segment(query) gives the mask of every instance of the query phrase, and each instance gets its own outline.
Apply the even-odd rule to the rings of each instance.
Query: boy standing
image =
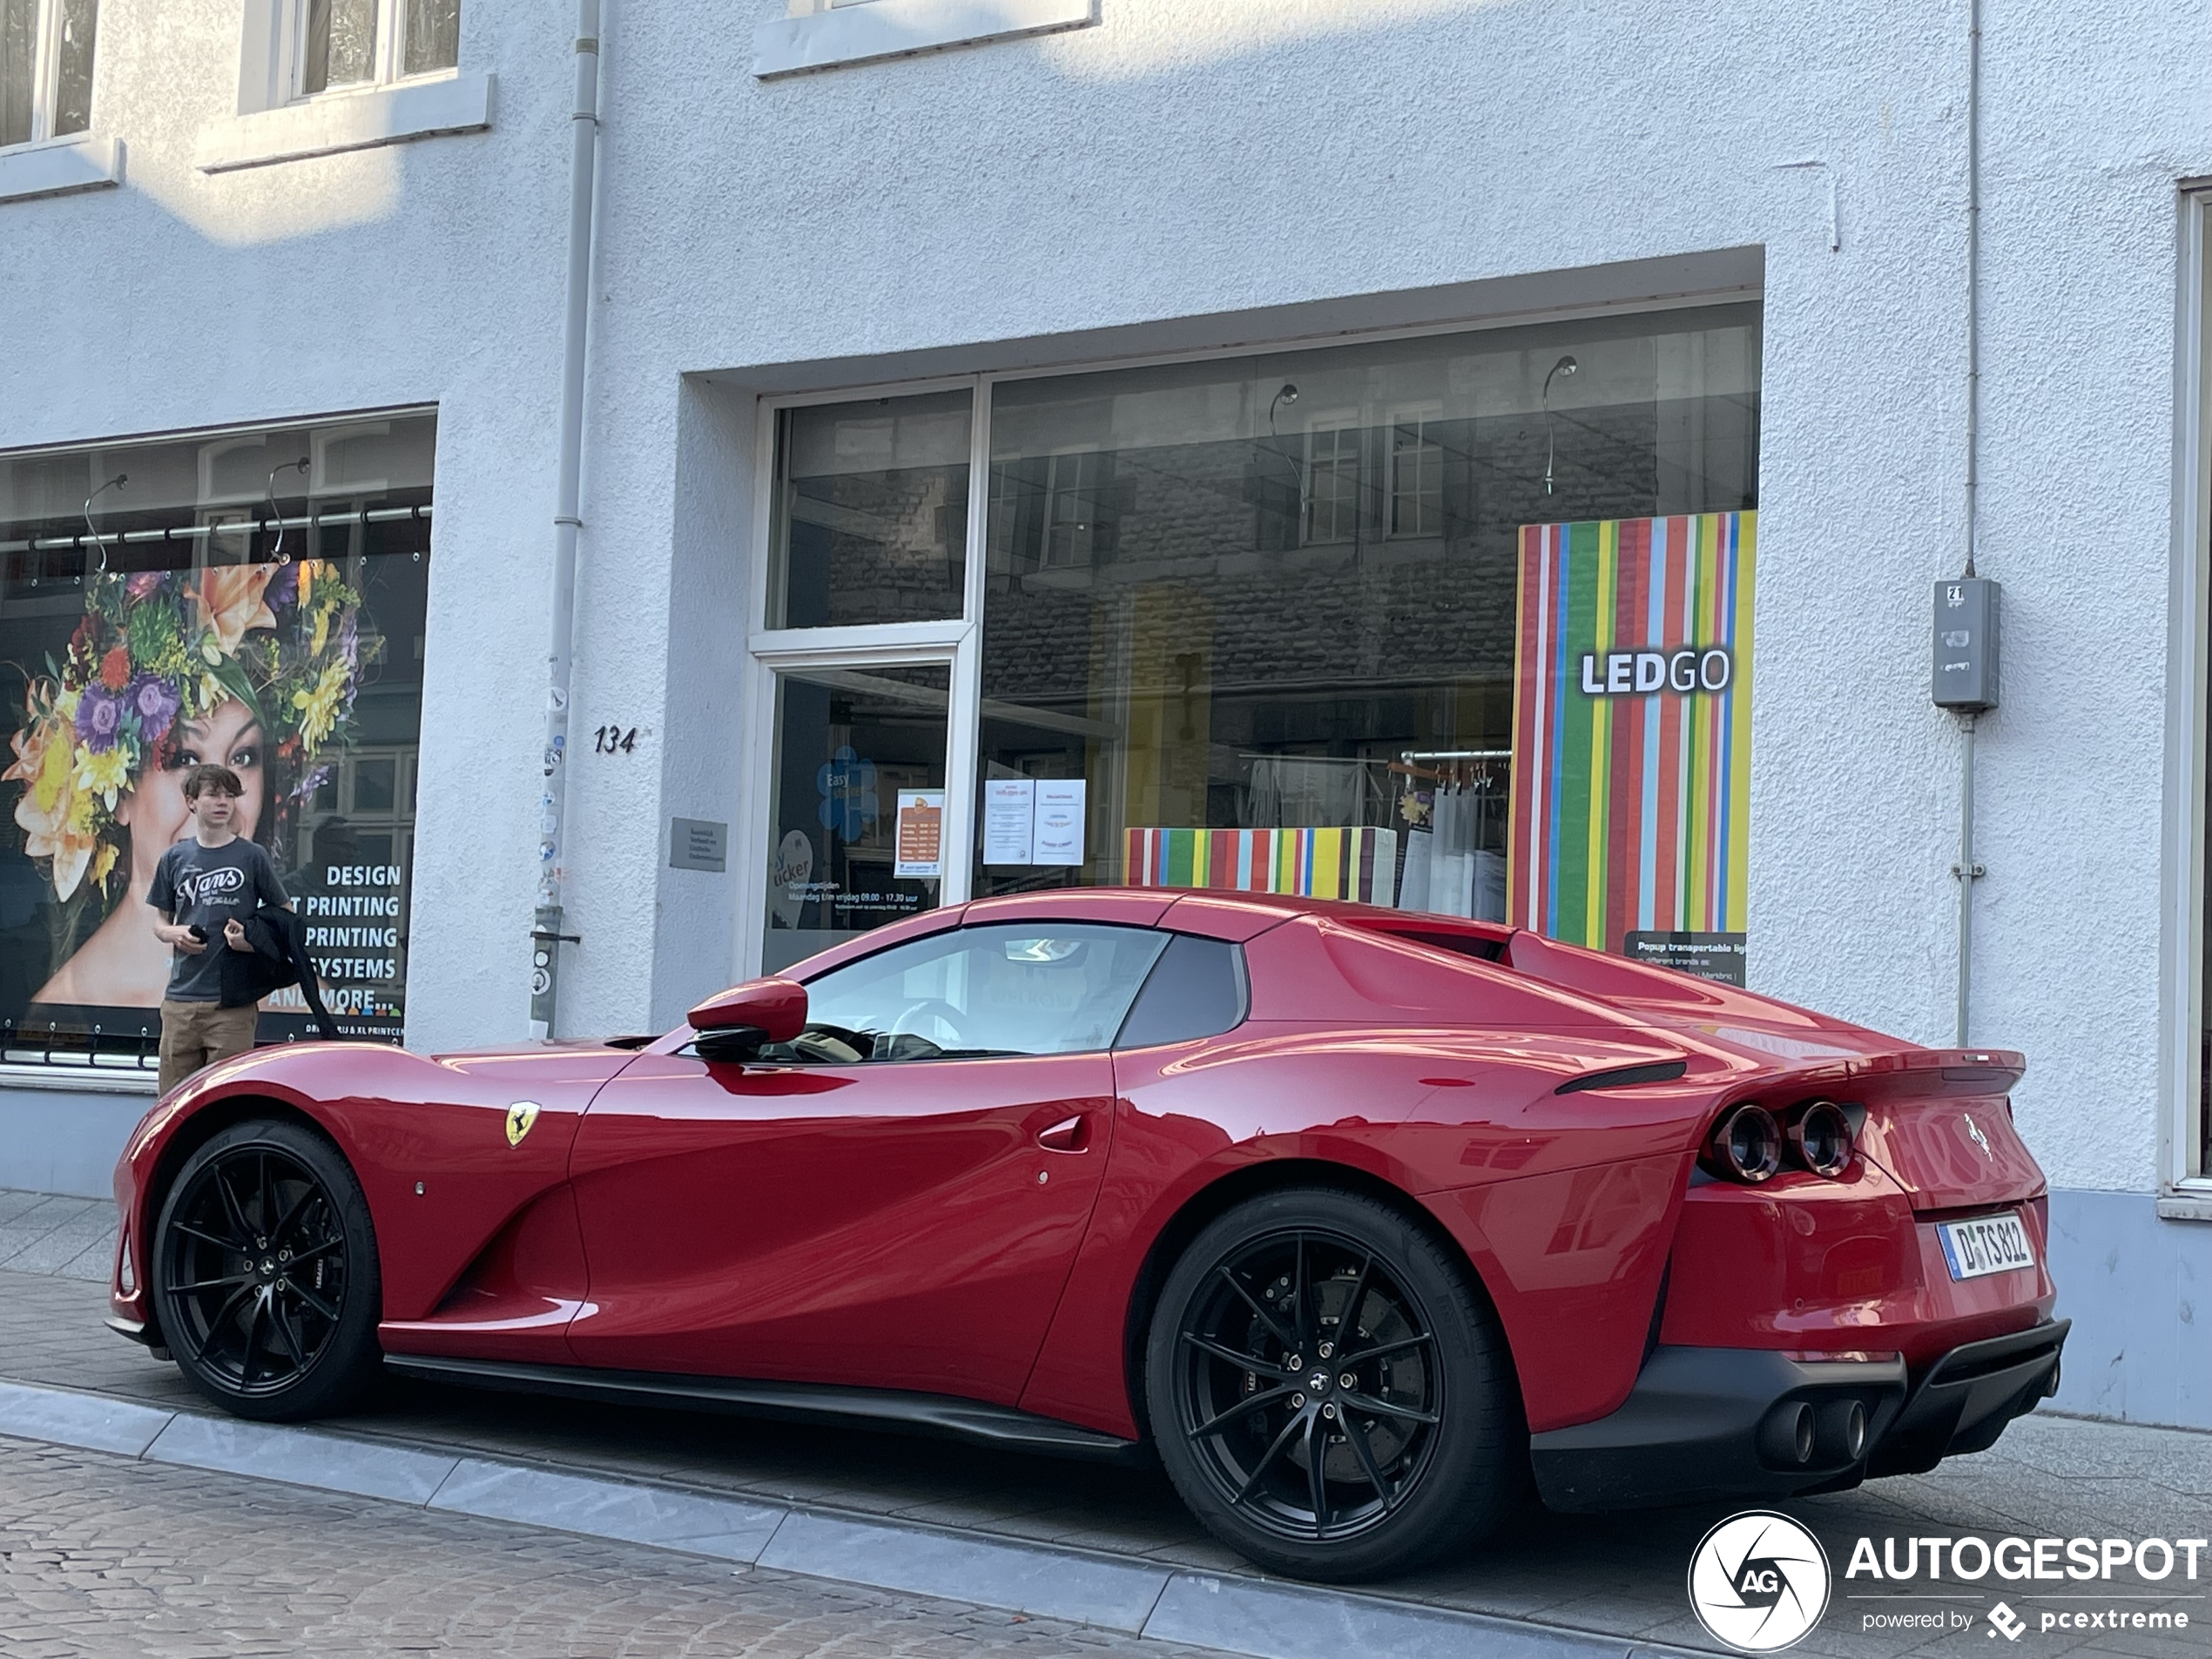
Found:
[[[252,1049],[259,1009],[254,1002],[234,1008],[221,1007],[222,948],[251,953],[243,922],[264,903],[288,908],[289,901],[265,849],[237,834],[233,823],[242,786],[236,773],[219,764],[200,764],[188,772],[181,789],[193,823],[194,837],[167,847],[159,859],[146,900],[159,914],[154,934],[175,950],[170,980],[161,1008],[158,1090],[164,1095],[203,1067]]]

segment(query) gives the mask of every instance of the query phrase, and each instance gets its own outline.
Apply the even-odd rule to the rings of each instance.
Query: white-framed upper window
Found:
[[[1443,448],[1436,431],[1441,417],[1440,403],[1400,408],[1393,416],[1390,431],[1390,535],[1395,537],[1434,538],[1443,534]]]
[[[0,146],[33,143],[85,132],[90,126],[98,0],[0,0]]]
[[[1361,424],[1357,410],[1317,414],[1310,421],[1307,433],[1304,541],[1308,545],[1355,542],[1359,529]]]
[[[455,70],[458,64],[460,0],[297,0],[293,22],[296,96],[306,98],[351,87],[381,84]]]

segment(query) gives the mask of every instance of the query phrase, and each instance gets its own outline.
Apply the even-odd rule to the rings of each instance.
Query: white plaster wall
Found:
[[[750,78],[751,28],[782,0],[648,8],[610,2],[573,730],[637,725],[633,756],[576,758],[565,1028],[638,1029],[728,974],[733,881],[665,869],[667,818],[735,812],[737,680],[750,496],[748,400],[685,376],[794,384],[819,360],[967,350],[1105,327],[1247,340],[1234,313],[1747,246],[1765,248],[1766,320],[1751,914],[1753,984],[1924,1041],[1948,1041],[1952,988],[1957,734],[1926,703],[1928,587],[1960,559],[1964,397],[1964,6],[1623,0],[1105,0],[1098,28],[763,84]],[[0,208],[0,292],[37,295],[42,326],[0,352],[0,445],[428,400],[442,410],[410,1040],[434,1045],[517,1034],[532,873],[568,125],[564,10],[469,0],[462,59],[500,79],[490,132],[207,179],[188,166],[193,131],[233,107],[237,10],[210,0],[107,0],[95,118],[130,146],[125,189]],[[2172,481],[2175,180],[2212,172],[2212,61],[2189,6],[1987,0],[1984,563],[2006,585],[2006,709],[1983,727],[1977,1038],[2030,1051],[2020,1119],[2058,1184],[2148,1191],[2156,1181],[2160,787]],[[1817,157],[1838,179],[1843,249],[1830,252],[1825,172],[1777,165]]]
[[[463,16],[462,61],[495,68],[499,81],[491,131],[211,176],[191,165],[197,132],[236,111],[241,19],[236,0],[108,0],[101,6],[93,111],[97,131],[120,138],[128,156],[123,188],[0,206],[0,448],[428,402],[440,413],[409,995],[409,1039],[429,1046],[519,1034],[523,1023],[543,685],[566,185],[568,31],[543,8],[475,4]]]

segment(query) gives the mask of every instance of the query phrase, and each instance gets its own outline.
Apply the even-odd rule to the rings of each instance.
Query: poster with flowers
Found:
[[[145,894],[162,850],[190,832],[181,787],[184,773],[202,760],[229,765],[244,785],[239,822],[269,850],[303,918],[325,994],[347,1035],[397,1040],[403,1009],[402,853],[387,824],[396,817],[399,756],[411,757],[418,736],[420,681],[400,674],[367,588],[388,608],[420,616],[425,563],[419,549],[411,558],[300,558],[93,572],[63,583],[9,583],[0,595],[0,718],[8,750],[0,782],[12,839],[0,834],[0,1035],[18,1059],[42,1042],[71,1050],[129,1046],[152,1032],[172,954],[152,937]],[[289,991],[264,1004],[263,1041],[305,1034],[304,1003]],[[371,836],[341,810],[357,798],[383,810]],[[395,730],[364,732],[364,696],[373,687],[381,693],[381,725]]]

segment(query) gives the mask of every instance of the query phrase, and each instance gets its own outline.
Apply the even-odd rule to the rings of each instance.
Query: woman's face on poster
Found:
[[[191,767],[206,762],[226,765],[237,774],[243,787],[233,823],[235,833],[246,840],[256,838],[266,796],[265,739],[260,725],[243,702],[232,698],[200,718],[181,723],[175,744],[160,765],[147,768],[118,806],[117,819],[132,831],[133,869],[147,880],[162,851],[192,833],[190,809],[183,795],[182,783]]]

